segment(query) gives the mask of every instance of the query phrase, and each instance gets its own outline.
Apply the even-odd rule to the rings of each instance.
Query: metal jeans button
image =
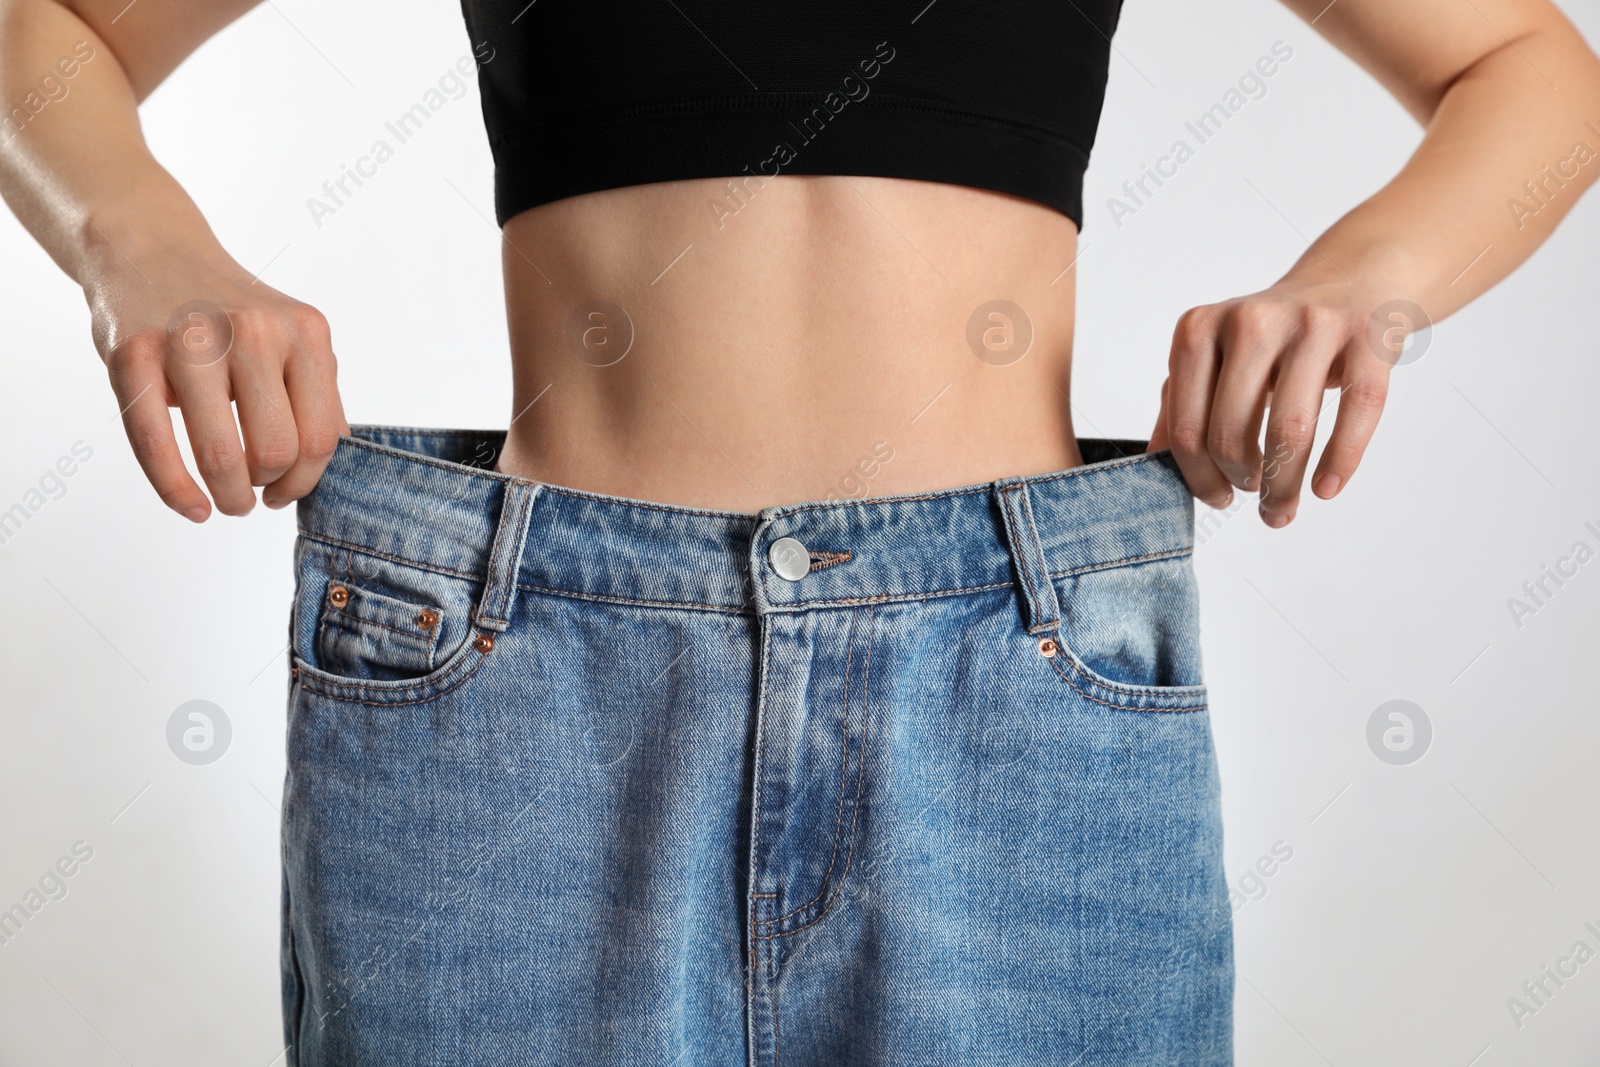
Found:
[[[783,537],[772,543],[769,549],[769,559],[774,570],[779,577],[791,582],[796,582],[808,574],[810,569],[810,555],[805,545],[794,537]]]

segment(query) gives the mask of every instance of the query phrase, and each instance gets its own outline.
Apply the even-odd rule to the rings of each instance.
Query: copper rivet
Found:
[[[1052,639],[1047,637],[1040,640],[1039,645],[1039,650],[1042,655],[1047,658],[1052,658],[1057,654],[1058,648],[1057,643]]]
[[[342,585],[334,585],[331,589],[329,595],[329,600],[336,606],[343,606],[349,601],[349,590]]]
[[[431,609],[424,609],[416,616],[416,624],[421,628],[425,630],[431,629],[439,622],[439,616],[437,612]]]
[[[488,653],[494,646],[494,637],[490,634],[480,634],[474,639],[474,648],[481,653]]]

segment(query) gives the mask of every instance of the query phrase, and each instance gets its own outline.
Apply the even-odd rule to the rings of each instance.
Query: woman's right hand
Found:
[[[325,318],[315,309],[275,290],[253,277],[215,244],[120,250],[102,236],[83,286],[91,310],[95,344],[106,364],[133,453],[166,506],[198,523],[208,518],[212,501],[223,514],[241,516],[253,509],[257,485],[268,507],[281,507],[313,490],[341,435],[349,432],[336,386],[336,363]],[[185,466],[167,408],[180,407],[197,469],[211,500]]]

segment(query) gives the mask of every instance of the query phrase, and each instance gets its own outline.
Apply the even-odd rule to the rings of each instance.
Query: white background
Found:
[[[1600,551],[1600,489],[1590,417],[1600,382],[1594,339],[1600,199],[1591,197],[1521,272],[1434,330],[1424,358],[1395,372],[1388,410],[1362,470],[1333,504],[1309,499],[1288,531],[1268,531],[1247,506],[1207,519],[1199,553],[1207,673],[1224,782],[1229,874],[1235,883],[1280,840],[1294,853],[1237,914],[1237,1046],[1240,1065],[1576,1065],[1600,1058],[1600,959],[1589,963],[1519,1029],[1506,1001],[1581,939],[1600,952],[1600,850],[1595,849],[1600,743],[1591,673],[1600,626],[1600,561],[1588,563],[1519,629],[1506,602],[1581,539]],[[271,1064],[281,1053],[278,990],[278,834],[294,509],[193,526],[161,508],[129,454],[77,290],[7,215],[0,219],[0,511],[17,501],[80,439],[94,454],[0,552],[0,909],[11,906],[80,839],[95,855],[0,953],[0,1064]],[[315,227],[305,203],[470,49],[457,4],[341,5],[271,0],[201,49],[141,110],[148,138],[242,264],[329,315],[351,421],[501,427],[509,416],[509,376],[488,154],[474,88],[442,109],[344,208]],[[1133,0],[1125,10],[1086,201],[1075,390],[1080,433],[1145,437],[1153,420],[1172,325],[1183,309],[1269,285],[1321,230],[1391,176],[1421,134],[1413,121],[1358,69],[1280,7]],[[1281,38],[1295,54],[1222,132],[1119,229],[1104,203]],[[233,725],[231,748],[211,767],[180,763],[164,740],[168,715],[191,698],[221,705]],[[1417,702],[1435,729],[1426,757],[1406,767],[1381,763],[1365,741],[1368,716],[1396,697]],[[1600,40],[1600,10],[1564,0],[1591,42]]]

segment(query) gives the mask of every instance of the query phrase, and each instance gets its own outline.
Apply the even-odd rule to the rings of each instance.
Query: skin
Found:
[[[509,439],[498,469],[557,484],[666,502],[740,510],[825,497],[927,491],[1079,464],[1068,403],[1077,233],[1069,219],[1032,201],[970,188],[887,178],[781,176],[732,196],[725,179],[653,184],[574,197],[522,213],[506,225],[503,256],[514,373]],[[1583,165],[1518,225],[1505,204],[1583,141],[1599,151],[1600,63],[1565,18],[1543,0],[1286,0],[1288,6],[1373,75],[1425,128],[1421,144],[1396,178],[1329,228],[1277,282],[1259,292],[1187,311],[1177,323],[1151,449],[1170,447],[1196,497],[1225,508],[1235,489],[1260,493],[1262,520],[1283,527],[1296,515],[1304,485],[1330,499],[1352,478],[1382,413],[1394,353],[1369,339],[1369,319],[1388,300],[1410,300],[1438,322],[1504,278],[1542,242],[1593,180],[1600,164]],[[13,107],[81,40],[95,51],[73,77],[71,95],[0,138],[0,195],[87,297],[93,332],[137,458],[164,503],[193,520],[250,512],[258,486],[267,505],[281,507],[312,489],[346,424],[327,321],[314,309],[255,280],[222,249],[195,204],[151,156],[138,129],[137,106],[195,47],[253,5],[249,0],[0,0],[0,100]],[[969,317],[998,294],[1024,310],[1034,336],[1025,358],[1000,367],[977,357],[966,341]],[[175,308],[198,298],[226,310],[234,342],[221,360],[166,329]],[[1313,435],[1329,389],[1340,393],[1334,430],[1311,473]],[[633,330],[626,356],[602,368],[628,332],[618,317],[584,318],[600,299],[621,307]],[[168,409],[181,408],[200,481],[184,466]],[[596,327],[575,343],[573,321]]]

